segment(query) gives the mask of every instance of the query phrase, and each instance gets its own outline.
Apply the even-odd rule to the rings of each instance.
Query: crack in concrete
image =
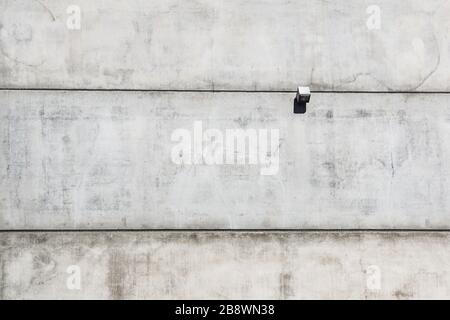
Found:
[[[48,13],[49,13],[52,18],[53,21],[56,21],[56,18],[52,11],[43,3],[39,0],[34,0],[36,1],[44,8],[45,8]]]
[[[438,41],[435,34],[433,34],[433,37],[436,44],[438,50],[437,51],[438,56],[437,57],[437,62],[434,68],[430,71],[428,75],[426,75],[418,85],[410,89],[411,90],[416,90],[420,88],[437,70],[440,64],[441,58],[440,50]]]

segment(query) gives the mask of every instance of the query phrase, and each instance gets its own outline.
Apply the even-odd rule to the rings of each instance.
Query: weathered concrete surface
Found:
[[[294,90],[299,84],[310,85],[316,90],[355,90],[450,91],[450,2],[445,0],[355,0],[316,1],[306,0],[242,0],[220,1],[198,0],[124,0],[93,1],[89,0],[0,0],[0,86],[26,88],[103,88],[265,90]],[[81,30],[69,30],[66,25],[67,19],[73,16],[65,11],[73,3],[81,8]],[[380,7],[380,29],[369,29],[367,23],[373,26],[374,4]]]
[[[127,299],[144,298],[165,299],[290,299],[373,299],[432,299],[450,298],[450,233],[345,232],[277,233],[191,232],[144,232],[20,233],[0,233],[0,297],[4,299],[66,299],[70,298]],[[75,265],[79,268],[80,290],[68,289],[67,281],[72,284],[74,267],[68,268]]]
[[[148,228],[450,228],[450,94],[314,94],[305,115],[292,114],[293,94],[261,93],[189,93],[0,91],[0,229]],[[170,157],[176,143],[171,141],[171,134],[178,128],[193,130],[194,121],[203,121],[204,129],[279,129],[279,169],[276,175],[261,175],[260,165],[176,165]]]

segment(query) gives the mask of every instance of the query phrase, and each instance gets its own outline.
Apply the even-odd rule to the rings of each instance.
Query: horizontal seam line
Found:
[[[325,233],[338,232],[348,233],[353,232],[361,232],[359,233],[370,232],[396,233],[405,232],[420,232],[425,233],[438,232],[445,233],[450,232],[450,229],[16,229],[18,230],[10,229],[0,230],[0,233],[39,233],[46,232],[51,233],[62,232],[69,232],[73,233],[78,232],[141,232],[188,232],[192,233],[199,232],[197,233],[208,232],[237,232],[235,233],[244,232],[278,232],[282,233],[297,232],[321,232]]]
[[[196,93],[194,92],[203,93],[296,93],[296,90],[223,90],[195,89],[127,89],[111,88],[113,89],[89,88],[0,88],[0,91],[53,91],[94,92],[183,92],[190,93],[188,92]],[[346,93],[359,94],[357,93],[366,94],[390,94],[388,93],[397,94],[450,94],[450,91],[376,91],[354,90],[343,91],[335,90],[311,90],[311,93]]]

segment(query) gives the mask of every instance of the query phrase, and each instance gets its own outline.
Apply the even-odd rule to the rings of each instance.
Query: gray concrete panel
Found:
[[[60,0],[0,0],[0,88],[82,88],[242,90],[294,90],[299,85],[310,85],[313,90],[402,91],[450,91],[450,24],[449,20],[450,2],[438,0],[423,1],[419,0],[338,0],[334,1],[242,0],[221,1],[195,0],[122,1]]]
[[[0,188],[0,229],[152,228],[383,228],[450,228],[450,187],[450,94],[313,94],[306,115],[292,114],[294,94],[268,93],[217,93],[0,91]],[[209,164],[205,163],[205,153],[212,145],[200,140],[200,161],[196,164],[195,125],[201,122],[203,133],[216,128],[226,141],[228,130],[242,129],[255,134],[259,152],[254,163],[250,163],[250,140],[246,140],[245,163]],[[183,157],[179,158],[179,140],[173,140],[176,130],[183,130],[191,139],[188,150],[182,149]],[[265,152],[259,134],[265,131],[278,131],[279,137],[275,142],[266,139],[268,146]],[[224,162],[228,153],[224,143],[216,149],[222,150]],[[190,157],[190,164],[176,162]]]
[[[206,299],[430,299],[448,299],[450,295],[450,253],[449,249],[450,242],[449,233],[425,232],[376,232],[286,233],[184,232],[95,232],[15,233],[0,233],[0,297],[4,299],[89,299]]]

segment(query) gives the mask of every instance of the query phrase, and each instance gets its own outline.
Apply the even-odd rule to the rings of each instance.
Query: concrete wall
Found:
[[[307,115],[292,114],[293,94],[269,93],[91,92],[1,91],[0,96],[1,185],[0,210],[0,229],[114,228],[260,228],[449,228],[450,188],[450,94],[314,94]],[[273,165],[274,175],[262,175],[261,169],[270,166],[265,164],[247,165],[238,164],[210,165],[181,165],[174,163],[171,157],[177,142],[171,140],[172,133],[179,127],[193,132],[195,121],[202,121],[204,131],[213,128],[219,129],[225,134],[227,129],[278,129],[280,138],[274,149],[279,153],[279,165]]]
[[[367,299],[450,298],[449,267],[450,187],[450,2],[445,0],[336,0],[332,1],[242,0],[217,1],[199,0],[103,0],[0,0],[0,298],[114,298],[356,298]],[[262,157],[279,159],[278,171],[272,175],[261,175],[262,163],[238,165],[177,165],[172,158],[174,144],[170,136],[178,129],[192,130],[198,120],[207,129],[278,130],[277,149],[258,154]],[[309,85],[314,91],[306,115],[292,114],[294,93],[297,85]],[[80,270],[81,290],[71,290],[69,270]],[[258,232],[200,232],[198,228],[254,229]],[[80,9],[80,29],[72,30],[73,9]],[[375,229],[386,231],[326,231],[321,229]],[[193,231],[148,231],[157,228],[189,229]],[[313,229],[318,231],[271,231],[266,229]],[[403,232],[392,229],[423,229],[427,231]],[[49,228],[56,232],[38,232]]]
[[[0,233],[0,278],[2,283],[0,294],[1,298],[59,298],[140,299],[144,298],[169,299],[209,298],[218,299],[296,299],[300,298],[319,299],[411,299],[450,298],[450,272],[448,267],[450,259],[450,239],[448,233],[382,232],[288,232],[284,233],[274,232],[239,233],[229,232],[160,232],[70,233]],[[75,274],[81,277],[80,290],[67,288],[66,284]],[[75,273],[72,265],[80,267]]]
[[[269,90],[292,90],[301,84],[310,85],[316,90],[357,90],[448,91],[450,87],[450,23],[448,17],[450,2],[440,0],[376,0],[293,1],[283,0],[233,0],[229,1],[189,0],[150,1],[140,0],[108,0],[102,1],[74,0],[0,0],[0,7],[0,87],[89,88]],[[78,5],[81,11],[81,30],[68,30],[65,22],[74,15],[65,11],[72,4]],[[380,28],[370,20],[376,12],[370,5],[377,5],[380,10]]]

